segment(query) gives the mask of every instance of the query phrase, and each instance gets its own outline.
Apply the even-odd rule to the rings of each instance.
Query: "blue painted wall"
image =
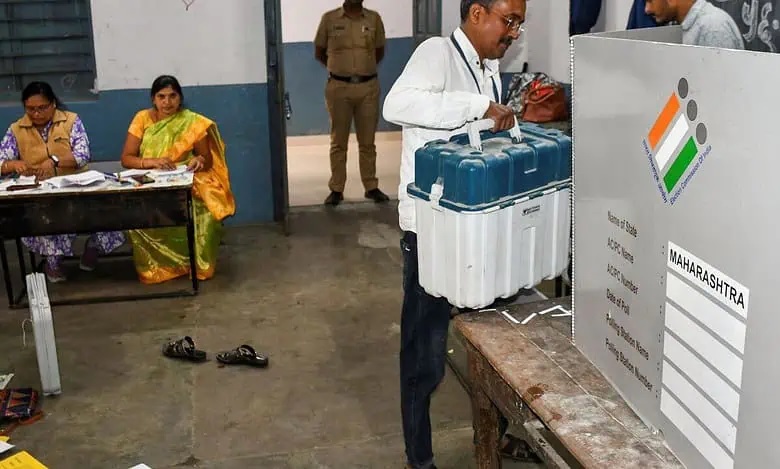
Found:
[[[184,87],[185,103],[189,108],[210,118],[216,122],[227,147],[227,158],[232,189],[237,201],[236,215],[225,222],[230,225],[272,221],[273,215],[270,170],[270,152],[268,135],[268,93],[266,84],[249,84],[188,87]],[[65,103],[70,110],[79,114],[88,132],[94,161],[104,161],[119,160],[130,121],[137,111],[150,106],[149,91],[144,90],[118,90],[101,92],[97,101]],[[0,106],[0,124],[4,129],[23,114],[21,104]]]
[[[287,131],[289,136],[329,134],[329,119],[324,96],[327,73],[325,67],[314,58],[314,46],[312,42],[284,43],[283,55],[284,59],[285,86],[289,94],[293,111],[292,117],[287,123]],[[384,58],[379,67],[379,76],[381,91],[380,106],[391,86],[396,80],[405,66],[414,49],[414,38],[387,38]],[[398,127],[385,121],[380,114],[379,131],[399,130]]]

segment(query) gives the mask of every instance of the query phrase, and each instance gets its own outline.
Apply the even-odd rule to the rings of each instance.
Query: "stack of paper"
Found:
[[[155,177],[155,176],[159,177],[172,176],[182,174],[187,172],[187,165],[179,165],[173,170],[153,170],[150,172],[150,176]]]
[[[151,170],[145,169],[130,169],[118,173],[118,177],[123,179],[135,176],[139,176],[148,175],[153,178],[159,178],[179,175],[187,173],[188,170],[186,165],[180,165],[172,170],[159,170],[155,169]]]
[[[70,175],[60,176],[55,177],[45,180],[44,183],[53,187],[59,188],[75,186],[87,186],[98,182],[102,182],[106,179],[105,175],[97,171],[92,170],[81,173],[78,173]]]
[[[137,169],[128,169],[130,170],[121,171],[121,172],[117,174],[120,179],[124,179],[129,178],[135,176],[142,176],[149,173],[150,171],[151,170]]]

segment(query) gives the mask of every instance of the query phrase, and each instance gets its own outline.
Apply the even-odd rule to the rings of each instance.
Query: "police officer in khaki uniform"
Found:
[[[329,74],[325,94],[331,125],[331,145],[330,149],[331,175],[329,186],[331,192],[324,203],[330,205],[338,205],[343,199],[343,193],[346,181],[346,167],[348,142],[353,118],[359,147],[359,162],[361,177],[365,190],[365,197],[376,202],[385,202],[390,199],[379,189],[376,174],[376,158],[375,135],[378,122],[380,89],[377,77],[377,65],[384,55],[385,35],[383,23],[379,13],[362,7],[363,0],[345,0],[342,7],[326,12],[322,17],[315,38],[315,57],[327,67]]]

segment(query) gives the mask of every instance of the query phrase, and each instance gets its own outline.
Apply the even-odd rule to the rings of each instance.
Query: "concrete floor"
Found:
[[[394,205],[346,204],[332,210],[318,208],[295,212],[291,218],[292,235],[286,238],[275,225],[229,229],[215,279],[204,283],[198,297],[54,308],[58,352],[63,382],[63,395],[43,400],[44,420],[16,429],[10,441],[31,453],[52,469],[127,468],[142,462],[155,469],[182,467],[217,469],[258,468],[402,468],[404,459],[400,425],[398,381],[398,351],[401,290],[401,259]],[[435,452],[439,468],[474,468],[469,398],[450,371],[435,396],[433,406]],[[26,348],[22,343],[22,323],[29,311],[0,309],[0,372],[16,372],[11,387],[40,386],[33,342],[28,331]],[[139,292],[147,289],[136,282],[129,259],[105,259],[95,273],[75,275],[49,292],[56,297],[112,292]],[[269,369],[219,368],[212,354],[246,343],[270,355]],[[209,351],[210,362],[195,365],[162,358],[159,347],[168,340],[191,334],[200,348]],[[158,288],[187,287],[185,280]]]
[[[288,180],[290,205],[294,207],[321,205],[329,194],[328,181],[331,175],[329,154],[330,140],[329,134],[315,136],[295,136],[287,138]],[[376,168],[376,175],[379,181],[379,187],[392,199],[397,199],[398,187],[400,180],[399,172],[402,146],[401,132],[377,132],[375,139],[377,153]],[[360,178],[357,140],[353,132],[349,139],[347,161],[347,181],[344,193],[345,200],[349,202],[363,202],[365,190]]]

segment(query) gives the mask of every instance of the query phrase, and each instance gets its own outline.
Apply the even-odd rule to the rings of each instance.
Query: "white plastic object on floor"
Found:
[[[27,292],[33,326],[38,364],[43,395],[56,395],[61,394],[61,383],[51,306],[48,294],[45,275],[41,273],[31,273],[26,276]]]

